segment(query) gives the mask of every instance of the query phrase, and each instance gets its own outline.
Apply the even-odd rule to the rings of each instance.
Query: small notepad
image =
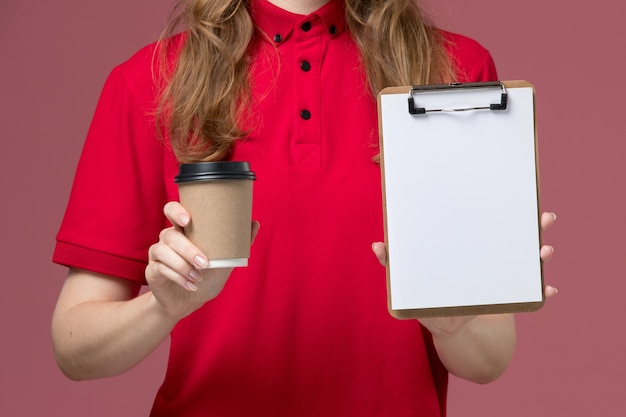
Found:
[[[454,84],[444,86],[398,87],[384,89],[378,97],[386,241],[388,249],[387,275],[389,310],[394,317],[403,318],[532,311],[542,307],[544,299],[540,249],[541,241],[534,103],[534,87],[525,81]]]

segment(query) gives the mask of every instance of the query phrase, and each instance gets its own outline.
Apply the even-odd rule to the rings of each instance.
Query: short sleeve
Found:
[[[137,87],[132,84],[152,85],[149,70],[143,74],[136,71],[126,72],[121,65],[112,71],[103,88],[84,146],[78,165],[69,201],[57,238],[53,261],[60,264],[141,282],[145,281],[144,272],[147,262],[148,247],[158,240],[158,235],[165,223],[162,208],[167,197],[163,179],[165,146],[156,137],[154,125],[154,95],[146,94],[154,89]]]

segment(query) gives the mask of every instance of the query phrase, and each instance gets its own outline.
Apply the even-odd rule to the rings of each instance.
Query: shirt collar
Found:
[[[345,11],[344,0],[331,0],[319,9],[308,15],[300,15],[282,9],[266,0],[250,0],[250,10],[253,21],[256,26],[271,39],[274,39],[276,35],[280,35],[281,42],[287,39],[291,34],[295,28],[314,17],[319,17],[323,23],[329,36],[335,36],[346,30]]]

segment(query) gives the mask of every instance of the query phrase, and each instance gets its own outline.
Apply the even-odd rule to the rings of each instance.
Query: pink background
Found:
[[[541,178],[542,209],[556,211],[560,217],[554,229],[545,234],[545,242],[556,245],[556,256],[545,268],[547,281],[559,287],[561,293],[540,312],[518,316],[519,344],[512,364],[503,377],[492,385],[480,386],[451,378],[449,416],[559,416],[580,417],[622,414],[626,408],[624,307],[626,262],[625,171],[622,161],[626,151],[624,128],[626,90],[620,82],[626,73],[626,26],[623,22],[626,6],[619,0],[598,0],[592,3],[561,1],[432,0],[427,3],[440,26],[474,37],[491,51],[497,63],[501,79],[527,79],[536,86]],[[102,3],[79,0],[33,0],[27,2],[1,1],[0,7],[0,125],[3,137],[0,142],[2,206],[1,213],[3,285],[0,294],[0,414],[4,416],[146,416],[165,369],[167,343],[133,371],[113,379],[76,383],[65,379],[54,363],[49,334],[50,316],[66,271],[50,262],[55,236],[64,210],[81,147],[102,83],[112,67],[157,37],[173,1],[169,0],[110,0]]]

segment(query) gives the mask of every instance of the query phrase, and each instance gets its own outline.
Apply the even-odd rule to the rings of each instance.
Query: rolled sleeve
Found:
[[[166,200],[166,192],[163,179],[165,145],[156,137],[154,125],[154,94],[144,94],[154,89],[132,86],[133,79],[147,79],[128,72],[121,66],[114,69],[104,85],[84,146],[78,166],[66,212],[57,236],[57,243],[53,256],[54,262],[70,267],[76,267],[135,281],[143,281],[148,249],[158,239],[158,235],[165,223],[162,208]]]

